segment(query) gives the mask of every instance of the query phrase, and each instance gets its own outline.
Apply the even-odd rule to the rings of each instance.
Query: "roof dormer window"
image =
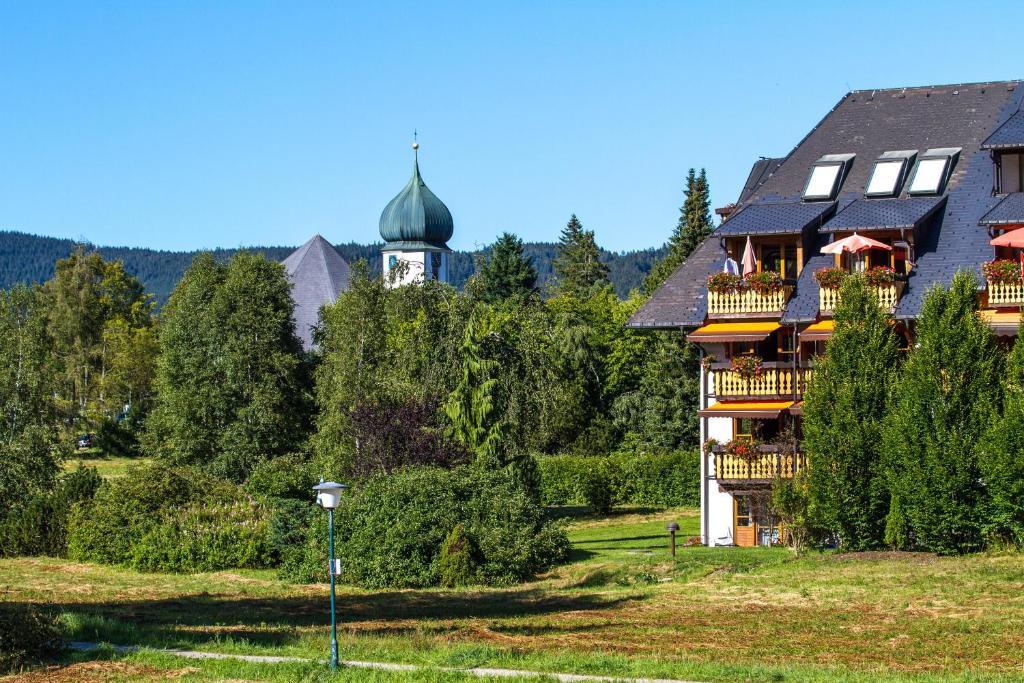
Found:
[[[883,153],[875,163],[865,190],[865,197],[892,197],[898,195],[906,175],[907,169],[912,163],[917,154],[916,150],[904,150],[902,151],[888,151]]]
[[[932,194],[940,194],[943,190],[953,164],[961,148],[937,148],[928,150],[922,155],[915,168],[907,193],[913,195]]]
[[[855,155],[850,154],[823,155],[813,166],[803,193],[803,199],[811,201],[818,200],[830,200],[834,198],[850,164]]]

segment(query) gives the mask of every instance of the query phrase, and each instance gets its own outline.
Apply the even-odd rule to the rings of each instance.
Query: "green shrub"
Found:
[[[271,550],[284,577],[289,578],[303,576],[303,564],[306,558],[306,543],[307,529],[315,525],[322,512],[314,505],[307,501],[291,499],[270,499],[270,516],[268,522],[268,538]]]
[[[0,675],[17,670],[26,665],[57,653],[61,644],[61,632],[56,618],[31,605],[0,602]]]
[[[440,565],[441,585],[445,587],[455,587],[467,585],[473,582],[476,576],[476,569],[475,550],[472,540],[467,533],[464,524],[459,523],[452,529],[441,548]]]
[[[617,454],[610,456],[584,456],[566,455],[542,456],[537,459],[541,475],[541,494],[544,505],[590,505],[603,502],[605,494],[604,488],[610,487],[612,504],[662,507],[699,506],[699,455],[691,450],[659,454]]]
[[[0,555],[43,555],[62,556],[66,554],[68,520],[72,509],[77,504],[90,501],[103,481],[95,469],[81,467],[62,476],[52,492],[37,493],[31,498],[12,509],[0,524]]]
[[[305,501],[308,505],[314,498],[312,488],[318,480],[306,455],[298,452],[262,461],[254,468],[245,484],[245,489],[254,496],[270,498],[285,498]]]
[[[140,571],[167,572],[191,572],[212,571],[236,567],[261,568],[270,566],[273,558],[268,531],[268,516],[265,510],[254,502],[241,502],[219,504],[193,503],[187,507],[168,511],[132,545],[129,566]]]
[[[587,473],[584,479],[584,502],[595,512],[601,514],[607,514],[611,509],[614,503],[615,493],[611,463],[605,459],[596,459],[594,466]]]
[[[133,457],[139,455],[139,442],[137,433],[132,430],[128,420],[119,421],[108,419],[101,422],[97,428],[96,443],[106,454],[119,457]]]
[[[514,473],[504,470],[488,472],[471,465],[449,470],[427,467],[410,468],[366,480],[345,497],[335,514],[337,548],[345,580],[370,588],[438,586],[442,583],[442,548],[455,527],[461,524],[475,554],[474,571],[469,583],[502,585],[520,581],[550,566],[568,553],[568,543],[563,532],[546,522],[543,511],[518,484]],[[307,530],[304,560],[288,575],[306,580],[323,580],[326,576],[326,520],[316,519]]]
[[[91,503],[73,508],[69,527],[68,556],[75,560],[126,565],[149,571],[202,571],[231,567],[267,567],[273,555],[269,530],[269,513],[264,506],[255,503],[240,486],[190,467],[175,467],[157,463],[133,469],[127,477],[103,484]]]

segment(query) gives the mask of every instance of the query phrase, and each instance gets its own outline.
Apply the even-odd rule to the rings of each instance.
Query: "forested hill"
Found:
[[[52,275],[55,261],[70,254],[76,246],[76,241],[0,230],[0,287],[5,289],[17,283],[43,282]],[[139,278],[160,303],[165,302],[183,273],[199,251],[178,252],[126,247],[96,247],[105,259],[121,260],[129,272]],[[625,297],[632,288],[639,287],[650,268],[665,253],[663,248],[618,253],[602,251],[602,260],[609,265],[609,277],[619,295]],[[525,243],[525,253],[532,257],[542,285],[553,275],[552,262],[558,246],[554,243]],[[349,243],[336,245],[340,254],[351,264],[361,259],[367,260],[373,272],[379,273],[381,267],[380,244],[363,245]],[[454,251],[450,263],[451,284],[461,288],[474,271],[475,258],[480,252]],[[294,246],[246,247],[278,262],[294,251]],[[228,260],[238,249],[218,249],[213,252],[217,258]]]

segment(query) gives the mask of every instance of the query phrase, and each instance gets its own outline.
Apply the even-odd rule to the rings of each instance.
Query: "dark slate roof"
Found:
[[[835,206],[833,202],[768,202],[749,204],[731,216],[714,232],[718,236],[788,234],[801,234],[808,225],[822,223]]]
[[[859,199],[852,202],[840,211],[819,230],[824,233],[853,230],[862,231],[886,229],[912,228],[928,219],[934,212],[940,209],[946,197],[911,197],[903,199]]]
[[[984,215],[980,222],[983,225],[996,225],[1017,224],[1024,223],[1024,193],[1019,192],[1009,194],[998,203],[994,208]]]
[[[738,201],[740,203],[744,202],[750,198],[756,191],[774,172],[784,160],[784,157],[776,158],[769,158],[763,157],[755,162],[740,194]]]
[[[706,283],[708,277],[723,268],[726,256],[725,251],[717,237],[712,236],[705,240],[689,257],[628,320],[627,326],[633,328],[687,328],[701,326],[707,314]]]
[[[819,235],[816,251],[804,265],[797,282],[796,290],[788,303],[781,319],[782,323],[801,323],[814,321],[818,318],[819,304],[819,286],[813,275],[815,271],[835,265],[834,256],[829,254],[821,254],[819,249],[829,242],[827,236]]]
[[[982,149],[1007,148],[1024,147],[1024,111],[1019,110],[1012,116],[987,138],[982,145]]]
[[[349,287],[349,266],[330,243],[318,234],[282,261],[292,286],[292,297],[295,304],[293,315],[297,333],[306,351],[313,347],[312,328],[317,324],[321,306],[335,302],[339,294]]]
[[[448,249],[446,243],[453,235],[453,219],[447,206],[427,187],[420,174],[417,159],[414,163],[413,175],[402,191],[391,200],[382,212],[379,222],[380,235],[387,242],[424,242],[436,248]]]

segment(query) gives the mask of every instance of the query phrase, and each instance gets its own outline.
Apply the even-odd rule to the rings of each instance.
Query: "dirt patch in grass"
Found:
[[[830,556],[834,561],[843,562],[872,561],[894,561],[921,564],[932,563],[939,559],[935,553],[896,551],[861,551],[857,552],[840,553]]]
[[[76,663],[64,666],[51,666],[33,671],[0,678],[0,682],[15,681],[27,683],[71,683],[101,681],[152,680],[172,680],[199,671],[199,669],[192,667],[170,670],[162,670],[151,666],[121,661],[90,661]]]

